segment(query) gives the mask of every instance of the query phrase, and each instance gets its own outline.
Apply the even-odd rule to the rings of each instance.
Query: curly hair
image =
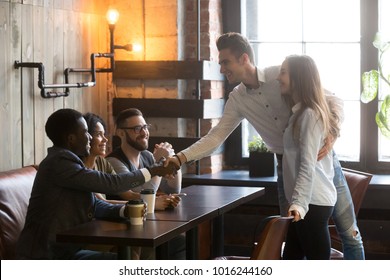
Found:
[[[93,113],[87,112],[89,113],[84,114],[83,116],[88,126],[88,133],[92,135],[94,132],[97,123],[101,123],[105,131],[106,131],[106,125],[105,123],[101,117]]]
[[[73,109],[59,109],[50,115],[45,125],[45,130],[48,137],[53,143],[55,146],[64,147],[66,146],[68,136],[71,134],[76,133],[79,126],[79,120],[83,117],[81,113]]]

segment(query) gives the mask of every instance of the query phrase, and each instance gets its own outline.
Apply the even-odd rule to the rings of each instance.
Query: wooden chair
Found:
[[[256,242],[254,248],[250,257],[236,256],[224,256],[215,258],[215,260],[281,260],[281,255],[282,245],[285,240],[289,225],[292,221],[292,217],[271,216],[265,219],[269,220],[266,224],[264,229],[259,237]]]
[[[347,182],[352,198],[356,217],[357,217],[366,192],[369,184],[373,175],[371,174],[351,169],[343,168],[343,172]],[[337,245],[338,248],[341,248],[341,240],[336,230],[335,226],[331,223],[329,227],[332,244]],[[343,253],[336,249],[332,247],[331,255],[331,259],[343,259]]]

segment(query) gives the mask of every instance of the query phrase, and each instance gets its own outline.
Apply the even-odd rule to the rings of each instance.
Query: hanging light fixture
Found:
[[[90,56],[91,64],[91,68],[67,68],[64,70],[65,84],[45,84],[44,65],[40,62],[23,62],[15,61],[14,65],[15,69],[26,67],[27,68],[38,68],[38,86],[41,90],[41,96],[45,98],[64,97],[68,96],[70,92],[70,88],[92,87],[96,85],[96,73],[109,73],[114,71],[115,65],[114,53],[115,49],[123,49],[127,51],[139,51],[143,48],[138,44],[114,45],[114,35],[115,25],[119,18],[119,12],[115,9],[110,8],[106,14],[107,21],[109,26],[110,36],[110,53],[92,53]],[[73,72],[78,73],[91,73],[91,80],[87,82],[69,83],[69,74]],[[95,68],[95,58],[110,58],[110,66],[107,68]],[[45,91],[48,89],[57,89],[59,88],[63,88],[65,92],[51,91]]]

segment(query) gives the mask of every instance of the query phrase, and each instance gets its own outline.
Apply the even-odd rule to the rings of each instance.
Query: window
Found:
[[[379,30],[385,39],[385,40],[390,41],[390,18],[383,12],[380,11],[389,11],[390,7],[390,1],[383,0],[379,2]],[[390,162],[390,139],[386,138],[381,134],[379,134],[379,147],[378,151],[379,151],[378,155],[379,161],[386,161]],[[382,79],[379,86],[380,88],[379,94],[379,98],[380,102],[379,101],[378,108],[381,104],[381,103],[386,95],[390,94],[390,88]],[[389,78],[390,76],[390,51],[387,51],[383,60],[388,62],[383,64],[383,68],[384,74],[385,72]]]
[[[342,127],[341,134],[334,147],[340,160],[352,163],[352,167],[359,166],[364,169],[371,161],[379,164],[384,161],[390,161],[390,140],[381,135],[376,126],[367,128],[366,119],[374,119],[376,110],[361,109],[365,104],[360,103],[361,83],[361,73],[370,70],[363,62],[365,57],[365,45],[371,47],[376,31],[390,34],[390,19],[383,11],[390,11],[390,1],[346,0],[241,0],[241,31],[250,41],[254,49],[257,66],[261,68],[272,65],[280,65],[286,56],[292,54],[306,54],[311,56],[316,62],[320,72],[323,86],[344,100],[344,107],[345,119]],[[257,132],[246,122],[241,125],[242,149],[241,154],[243,158],[248,156],[247,144]],[[390,91],[387,85],[381,83],[381,92],[379,100]],[[371,29],[363,25],[368,22],[377,22]],[[377,158],[372,156],[372,146],[375,146]],[[367,64],[377,68],[377,60]],[[373,144],[371,135],[378,134]],[[377,109],[381,102],[374,101]],[[365,44],[363,37],[368,39],[369,43]]]

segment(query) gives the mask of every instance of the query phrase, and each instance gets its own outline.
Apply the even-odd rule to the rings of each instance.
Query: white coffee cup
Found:
[[[147,204],[147,213],[154,213],[155,208],[155,204],[156,194],[154,189],[142,189],[140,193],[141,197]]]
[[[143,225],[144,217],[144,210],[145,204],[143,200],[141,199],[136,199],[134,200],[129,200],[126,204],[126,206],[128,210],[128,214],[130,222],[130,224],[135,225]]]

